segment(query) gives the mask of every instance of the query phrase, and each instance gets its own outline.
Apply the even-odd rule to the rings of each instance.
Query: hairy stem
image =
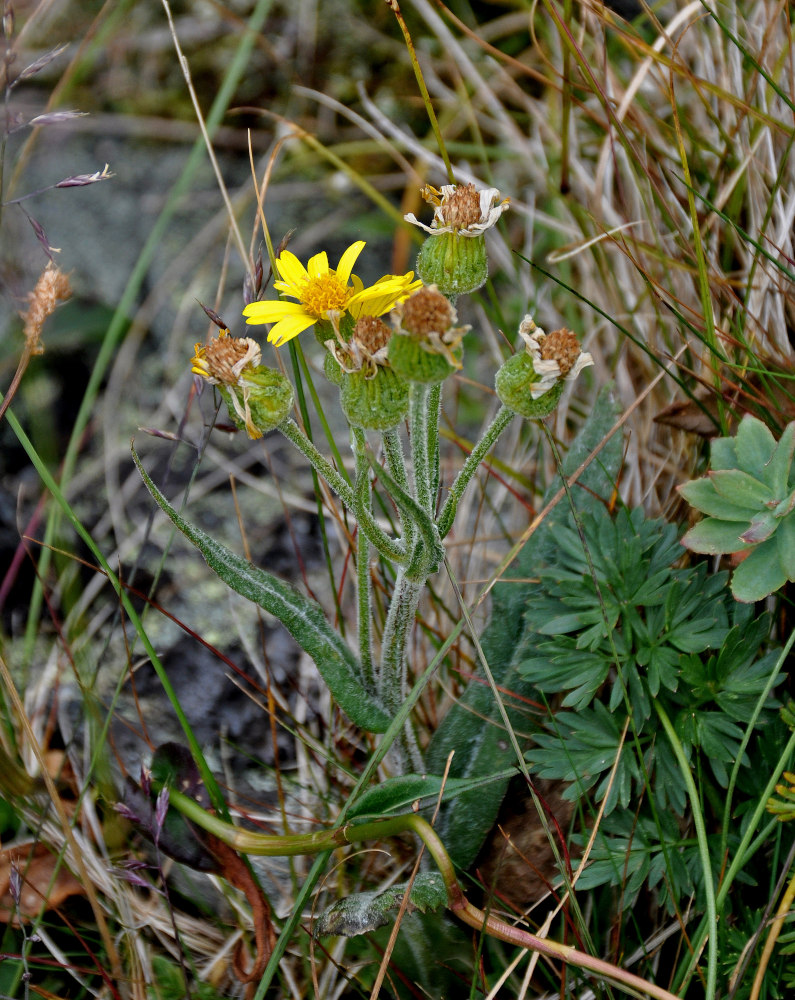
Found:
[[[438,521],[439,532],[442,539],[448,534],[453,524],[459,503],[479,466],[513,418],[515,414],[505,406],[501,406],[491,423],[470,453],[453,482]]]
[[[372,589],[370,575],[370,543],[364,531],[360,528],[357,534],[357,601],[359,652],[365,683],[371,694],[376,694],[375,676],[372,652]],[[359,509],[372,512],[372,493],[369,462],[366,452],[366,444],[364,432],[355,428],[353,437],[356,468],[355,491]]]
[[[371,543],[384,557],[399,564],[407,563],[407,554],[403,543],[389,537],[380,527],[369,510],[360,508],[355,491],[322,454],[301,430],[292,418],[288,418],[277,429],[302,452],[316,470],[356,517],[360,530],[364,532]]]
[[[269,856],[289,856],[318,853],[351,844],[413,832],[423,841],[442,875],[448,895],[448,908],[461,920],[478,931],[513,945],[531,950],[591,972],[635,994],[644,994],[657,1000],[680,1000],[673,993],[605,961],[553,940],[539,937],[480,910],[468,901],[458,882],[453,864],[443,842],[434,829],[423,817],[411,813],[305,834],[285,836],[266,835],[238,828],[205,811],[195,799],[169,789],[169,802],[193,822],[241,852]]]

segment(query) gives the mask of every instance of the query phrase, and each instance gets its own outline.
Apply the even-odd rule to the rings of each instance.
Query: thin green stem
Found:
[[[745,733],[735,756],[735,761],[726,792],[719,856],[723,858],[726,854],[731,823],[733,793],[748,743],[756,730],[756,723],[778,678],[781,669],[786,661],[795,640],[795,631],[793,631],[778,658],[758,699],[753,713],[747,723]]]
[[[395,15],[404,37],[405,42],[427,114],[439,148],[440,154],[445,164],[450,185],[455,183],[455,176],[433,106],[408,28],[403,17],[397,0],[387,0],[388,5]]]
[[[773,792],[783,770],[790,766],[795,750],[795,732],[793,732],[771,772],[765,787],[761,792],[754,812],[747,824],[744,834],[733,859],[723,879],[716,898],[716,913],[721,914],[730,889],[739,873],[747,864],[754,852],[764,844],[766,837],[762,834],[754,840],[754,834],[766,810],[766,804]],[[683,993],[689,983],[701,953],[705,939],[709,930],[709,915],[706,914],[691,940],[690,958],[683,971],[678,973],[673,988]]]
[[[427,418],[427,429],[430,490],[432,507],[431,514],[435,513],[439,493],[440,471],[439,427],[441,412],[441,399],[442,383],[438,383],[431,386],[428,392],[426,410]]]
[[[654,705],[677,760],[690,799],[692,812],[700,854],[706,901],[706,927],[708,938],[708,952],[705,1000],[711,1000],[715,995],[717,980],[718,946],[717,925],[717,909],[711,861],[703,813],[699,796],[682,744],[659,700]]]
[[[169,789],[169,802],[198,826],[213,834],[233,848],[245,853],[269,856],[290,856],[325,852],[344,845],[385,838],[411,832],[421,839],[436,863],[446,887],[448,908],[461,920],[478,930],[514,945],[538,952],[584,969],[611,980],[627,990],[644,994],[659,1000],[679,1000],[671,992],[600,959],[558,942],[536,936],[485,913],[469,903],[458,882],[453,864],[443,842],[431,825],[422,817],[412,813],[324,830],[315,833],[283,836],[270,836],[238,828],[205,811],[195,800],[175,790]]]
[[[399,432],[395,427],[384,432],[383,440],[387,469],[394,480],[407,494],[410,490],[403,449]],[[413,552],[416,534],[415,525],[412,519],[407,517],[401,519],[401,533],[407,553]]]
[[[505,406],[501,406],[491,423],[470,453],[453,482],[439,518],[438,524],[440,537],[444,538],[449,533],[455,518],[459,502],[477,470],[502,433],[510,423],[515,414]]]
[[[372,588],[370,576],[370,544],[365,532],[359,529],[357,536],[357,601],[359,652],[365,683],[370,693],[376,694],[375,676],[372,652]],[[366,450],[366,442],[364,432],[356,427],[353,433],[356,477],[355,488],[359,509],[372,511],[372,493],[369,462]]]
[[[376,522],[371,512],[360,508],[355,491],[348,482],[331,464],[301,430],[292,418],[288,418],[277,429],[304,454],[313,467],[354,514],[358,522],[360,530],[364,532],[375,548],[386,558],[398,564],[406,563],[408,559],[404,544],[389,537]]]
[[[389,712],[396,712],[402,703],[407,691],[408,679],[407,645],[413,629],[417,608],[426,583],[408,580],[402,566],[398,572],[384,628],[378,690],[383,703]],[[410,769],[421,770],[421,756],[408,722],[403,731],[403,737],[399,742],[403,751],[404,765],[410,765]]]

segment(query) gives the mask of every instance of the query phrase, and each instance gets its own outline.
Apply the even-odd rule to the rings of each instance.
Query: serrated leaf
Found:
[[[320,605],[283,581],[239,556],[181,516],[159,491],[145,471],[134,449],[133,458],[151,495],[177,528],[199,549],[208,565],[230,588],[277,617],[296,641],[314,661],[333,697],[355,725],[367,731],[379,733],[385,732],[391,721],[390,717],[365,689],[361,677],[361,667],[356,657],[342,638],[328,622]]]
[[[316,937],[331,935],[353,936],[373,931],[394,919],[400,908],[406,893],[408,882],[380,891],[357,893],[335,902],[320,915],[315,924],[314,933]],[[447,905],[447,890],[441,875],[437,872],[422,872],[417,875],[410,890],[407,911],[419,910],[423,912],[434,911]]]
[[[747,529],[749,522],[739,522],[723,521],[708,517],[699,522],[684,535],[681,540],[682,545],[695,552],[713,555],[742,551],[751,547],[742,541],[740,537],[743,531]]]

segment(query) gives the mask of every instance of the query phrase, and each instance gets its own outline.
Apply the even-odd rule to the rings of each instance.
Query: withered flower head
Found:
[[[457,311],[451,302],[433,285],[424,287],[396,306],[391,315],[397,338],[390,347],[390,358],[394,367],[397,362],[403,376],[410,380],[428,380],[419,373],[428,367],[416,353],[417,347],[421,353],[442,357],[449,368],[443,367],[439,370],[445,376],[454,370],[460,370],[462,366],[460,346],[465,334],[471,328],[467,325],[457,326]],[[410,351],[405,341],[410,341],[416,347]]]
[[[574,380],[584,367],[594,364],[591,354],[582,352],[575,334],[564,327],[549,334],[535,324],[531,316],[526,315],[519,327],[519,333],[525,344],[527,353],[532,357],[534,371],[540,378],[529,386],[531,394],[534,399],[542,395],[555,385],[560,379],[567,381]]]
[[[252,387],[252,376],[257,373],[261,357],[261,348],[252,338],[231,338],[227,329],[222,329],[218,336],[207,344],[196,343],[191,364],[192,373],[202,378],[210,384],[218,386],[228,406],[242,423],[250,437],[254,439],[262,437],[262,432],[256,425],[252,417],[250,402]]]
[[[196,343],[194,349],[194,356],[191,362],[193,373],[200,376],[213,385],[241,386],[241,377],[246,369],[258,366],[261,360],[261,348],[252,338],[234,338],[229,335],[229,331],[225,329],[207,345]]]
[[[348,341],[341,335],[338,315],[330,314],[330,321],[335,334],[335,339],[330,339],[324,344],[346,374],[361,372],[367,379],[375,377],[378,367],[388,366],[387,353],[392,331],[378,316],[363,314],[355,321]]]
[[[451,233],[466,237],[476,237],[495,225],[501,214],[509,208],[509,198],[502,199],[499,190],[495,188],[489,188],[478,191],[473,183],[460,185],[445,185],[439,190],[427,184],[420,192],[424,200],[434,206],[434,215],[430,227],[418,221],[412,212],[404,216],[405,220],[419,226],[432,235]]]

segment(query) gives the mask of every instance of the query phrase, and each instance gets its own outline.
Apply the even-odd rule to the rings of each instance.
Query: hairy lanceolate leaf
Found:
[[[364,816],[377,817],[410,811],[417,812],[424,809],[434,808],[439,800],[440,791],[443,787],[442,801],[449,800],[464,791],[472,791],[473,785],[483,784],[466,779],[444,779],[440,776],[408,774],[390,778],[371,788],[358,798],[346,815],[351,819]]]
[[[280,579],[245,560],[181,516],[159,491],[146,473],[133,449],[133,458],[148,489],[157,503],[175,525],[201,552],[210,568],[232,589],[277,617],[301,647],[312,657],[332,695],[351,720],[361,728],[373,732],[385,732],[391,720],[386,712],[365,689],[360,664],[351,649],[329,623],[320,605]]]
[[[338,901],[323,912],[316,922],[314,930],[315,936],[338,935],[353,936],[370,932],[394,919],[400,908],[407,889],[407,882],[381,891],[356,893]],[[424,872],[417,875],[410,890],[407,912],[418,910],[423,912],[436,910],[447,905],[447,891],[441,875],[437,872]]]
[[[496,704],[494,692],[480,669],[434,734],[425,759],[430,771],[441,774],[450,751],[455,751],[449,775],[456,778],[493,777],[489,784],[458,796],[443,808],[435,826],[447,845],[453,860],[464,868],[472,864],[497,815],[508,785],[507,771],[517,761]],[[523,698],[532,691],[532,685],[517,672],[515,654],[522,634],[525,611],[542,593],[537,584],[510,582],[512,577],[525,580],[536,575],[546,551],[555,545],[559,527],[572,517],[565,496],[543,521],[506,574],[504,581],[493,587],[491,620],[481,638],[482,648],[512,725],[520,732],[526,731],[526,707]],[[622,438],[615,433],[571,488],[579,511],[609,500],[622,462]],[[620,411],[609,385],[601,391],[588,418],[563,461],[563,474],[570,477],[612,430]],[[543,502],[548,502],[562,486],[559,477],[550,485]]]

